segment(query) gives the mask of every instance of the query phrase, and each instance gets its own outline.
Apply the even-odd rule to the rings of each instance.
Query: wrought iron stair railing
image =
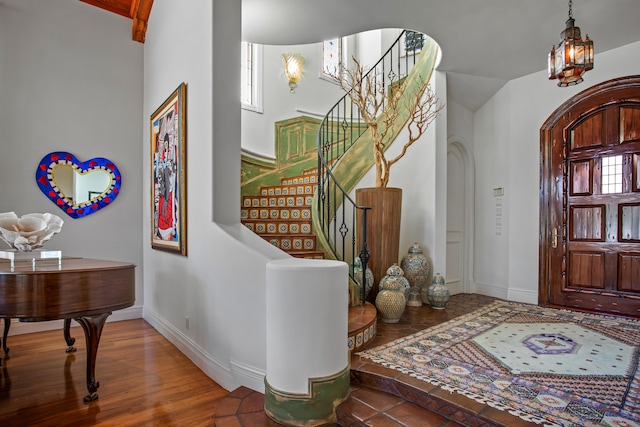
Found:
[[[366,284],[366,270],[369,257],[366,240],[366,211],[371,208],[358,205],[349,194],[371,166],[373,157],[371,153],[369,164],[362,164],[362,159],[372,151],[364,139],[368,128],[361,118],[361,112],[350,100],[350,93],[346,94],[331,108],[322,121],[317,135],[318,153],[318,189],[314,197],[314,206],[316,210],[314,217],[314,230],[320,243],[329,257],[347,262],[352,283],[357,283],[354,274],[354,257],[360,257],[362,266],[362,278],[356,278],[360,284]],[[367,74],[373,73],[382,91],[386,91],[401,83],[409,74],[419,56],[425,36],[422,34],[404,30],[376,64],[369,69]],[[365,286],[356,285],[361,289],[359,294],[352,300],[352,304],[363,304],[365,300]],[[357,216],[362,216],[360,236],[356,233]]]

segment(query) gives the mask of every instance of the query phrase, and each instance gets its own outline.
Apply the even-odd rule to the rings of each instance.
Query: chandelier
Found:
[[[561,41],[557,46],[553,46],[548,57],[548,75],[550,80],[558,79],[558,86],[563,87],[577,84],[583,81],[582,75],[587,71],[593,69],[594,58],[593,41],[586,35],[584,42],[581,38],[580,28],[576,26],[572,14],[572,0],[569,0],[569,12],[566,27],[561,33]]]

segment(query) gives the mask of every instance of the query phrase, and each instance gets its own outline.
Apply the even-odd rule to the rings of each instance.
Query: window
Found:
[[[405,35],[404,44],[405,54],[413,54],[417,53],[421,51],[424,44],[424,34],[418,32],[406,30]]]
[[[323,42],[322,71],[323,76],[329,77],[336,80],[340,80],[340,68],[342,44],[340,39],[337,38],[329,40]]]
[[[242,42],[241,63],[241,100],[242,108],[257,112],[262,112],[262,46],[250,43]]]
[[[617,155],[615,156],[602,157],[602,177],[601,194],[607,194],[622,193],[622,155]]]

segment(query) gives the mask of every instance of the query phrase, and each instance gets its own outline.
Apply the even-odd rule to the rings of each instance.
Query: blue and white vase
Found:
[[[444,309],[446,306],[450,298],[450,290],[446,287],[444,278],[437,272],[431,284],[429,287],[427,293],[428,298],[429,302],[434,309]]]
[[[411,288],[407,304],[409,306],[423,306],[423,301],[421,297],[422,289],[427,287],[430,274],[430,263],[428,258],[424,255],[421,247],[418,243],[414,243],[409,249],[407,254],[402,258],[400,266],[403,271],[405,276],[409,282]]]

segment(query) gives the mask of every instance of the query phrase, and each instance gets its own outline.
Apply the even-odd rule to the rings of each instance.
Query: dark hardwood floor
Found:
[[[209,378],[143,319],[106,323],[103,331],[96,364],[96,379],[100,382],[99,399],[91,403],[83,403],[82,398],[86,395],[84,335],[80,327],[73,327],[71,332],[78,342],[76,353],[66,354],[62,330],[36,333],[9,337],[10,356],[4,358],[0,373],[0,427],[102,426],[223,427],[255,427],[280,425],[267,418],[263,410],[264,395],[242,387],[229,393]],[[351,420],[340,425],[365,425],[377,427],[460,427],[467,424],[453,421],[382,391],[352,383],[351,397],[341,405],[343,414]],[[428,306],[408,308],[398,324],[378,323],[378,334],[372,345],[379,345],[467,313],[492,302],[495,298],[466,294],[453,296],[446,310],[434,310]],[[351,369],[371,370],[382,376],[379,367],[369,367],[354,354]],[[512,416],[506,421],[482,424],[513,427],[526,425],[520,420]],[[497,411],[497,419],[504,418],[506,413]],[[397,372],[390,370],[389,377],[398,376]]]
[[[80,327],[73,327],[71,331],[77,342],[77,352],[68,354],[61,330],[14,336],[8,338],[9,356],[3,358],[0,374],[0,427],[99,426],[148,426],[177,427],[213,426],[216,406],[229,393],[208,377],[170,343],[141,318],[127,321],[107,323],[103,331],[96,364],[96,378],[100,383],[98,401],[83,404],[83,396],[87,395],[85,369],[86,352],[83,333]]]

